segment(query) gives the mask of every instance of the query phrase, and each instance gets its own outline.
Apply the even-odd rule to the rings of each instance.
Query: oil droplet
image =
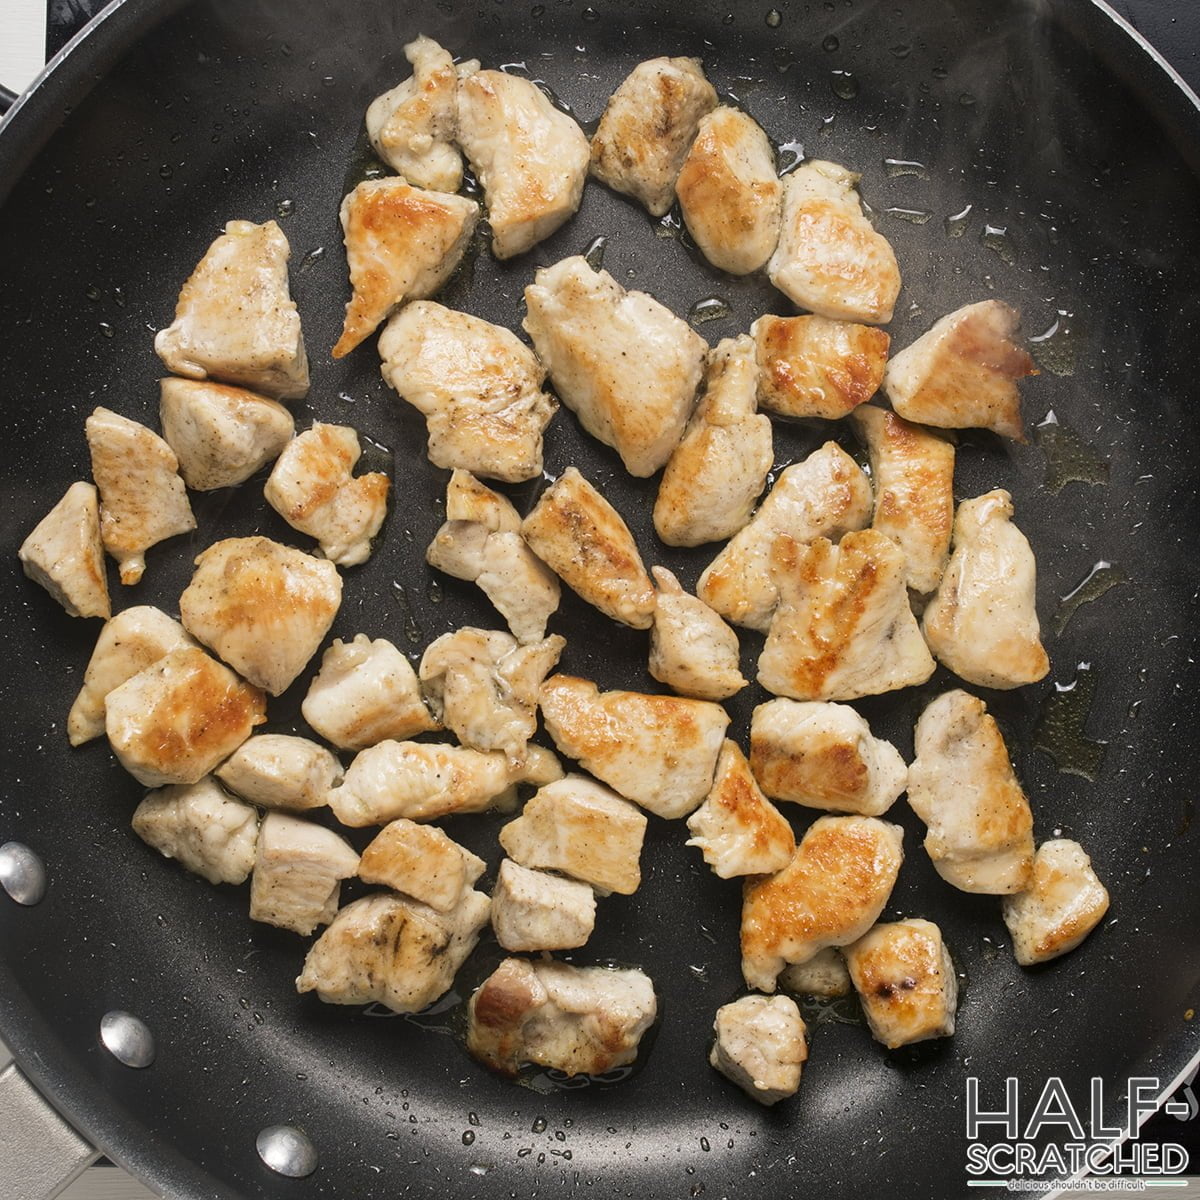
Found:
[[[404,634],[409,643],[413,645],[419,644],[421,639],[421,632],[413,613],[406,589],[399,581],[392,581],[396,600],[401,612],[401,618]]]
[[[543,5],[539,4],[532,7],[531,12],[531,16],[536,19],[540,18],[544,15],[545,9]]]
[[[480,1163],[472,1163],[468,1168],[470,1173],[477,1176],[486,1176],[492,1167],[488,1164]]]
[[[324,255],[325,251],[324,247],[317,247],[307,253],[301,261],[298,268],[298,272],[304,273],[321,260]]]
[[[1055,635],[1061,635],[1076,612],[1083,605],[1098,599],[1113,587],[1129,582],[1129,578],[1120,567],[1102,560],[1094,564],[1086,577],[1073,589],[1061,598],[1053,622]]]
[[[461,1140],[464,1146],[471,1146],[475,1141],[476,1136],[473,1130],[468,1129],[463,1132]]]
[[[804,161],[805,153],[803,143],[796,141],[780,143],[778,150],[779,161],[778,174],[782,176],[787,174],[794,170]]]
[[[1007,227],[985,224],[981,239],[981,243],[994,252],[1008,265],[1014,265],[1018,256],[1017,250],[1008,232]]]
[[[883,162],[888,178],[897,178],[909,176],[914,176],[924,179],[929,179],[928,169],[925,164],[918,161],[889,158],[885,158]]]
[[[734,24],[735,17],[732,12],[727,12],[722,19],[722,24],[728,26]]]
[[[536,1133],[543,1133],[547,1127],[548,1121],[543,1117],[538,1117],[533,1123],[531,1127],[531,1132]]]
[[[588,264],[594,271],[598,272],[602,269],[608,238],[603,234],[592,239],[585,249],[583,255]]]
[[[931,211],[900,208],[893,207],[885,210],[886,215],[902,220],[915,225],[925,225],[933,215]]]
[[[321,82],[323,87],[332,88],[335,84],[335,78],[330,75],[322,76]]]
[[[858,81],[851,71],[835,70],[831,74],[831,88],[835,95],[844,100],[851,100],[859,94],[860,86]]]
[[[935,65],[932,69],[931,73],[936,79],[943,80],[948,77],[948,69],[940,65]]]
[[[720,297],[712,296],[700,300],[691,306],[688,313],[688,320],[694,327],[711,321],[725,318],[731,316],[731,310],[728,304]]]
[[[1054,690],[1045,698],[1034,732],[1034,746],[1048,754],[1061,772],[1075,774],[1094,782],[1097,778],[1105,756],[1106,743],[1088,738],[1085,733],[1085,725],[1091,709],[1095,686],[1095,679],[1089,663],[1078,663],[1074,680],[1068,684],[1055,683]]]
[[[959,212],[944,218],[944,228],[948,237],[956,239],[962,237],[966,230],[968,220],[974,205],[968,204]]]
[[[890,53],[896,58],[901,60],[906,58],[910,55],[912,48],[910,45],[902,43],[894,45],[890,49]]]
[[[594,8],[588,7],[582,11],[581,16],[582,20],[589,23],[597,21],[599,18],[599,14]]]
[[[1035,430],[1035,438],[1046,457],[1045,486],[1054,494],[1058,494],[1068,483],[1077,482],[1093,485],[1108,483],[1109,465],[1092,446],[1085,442],[1074,432],[1060,423],[1053,409]]]
[[[864,1023],[864,1017],[856,993],[844,996],[828,997],[805,995],[795,997],[805,1022],[810,1025],[829,1024],[853,1024],[860,1025]]]
[[[114,287],[112,291],[112,298],[118,307],[125,307],[127,303],[126,297],[122,288],[118,287]]]
[[[655,228],[655,235],[660,238],[678,238],[681,230],[681,218],[673,212],[669,212],[661,218]]]
[[[356,399],[348,393],[343,391],[338,393],[338,399],[345,403],[350,404],[356,403]]]
[[[115,332],[113,326],[107,322],[99,322],[99,328],[102,335],[107,338],[113,338]]]
[[[835,52],[839,49],[840,45],[839,39],[835,35],[831,34],[825,37],[821,44],[823,50],[830,53]]]
[[[165,180],[173,177],[173,170],[169,164],[164,164],[159,167],[158,172],[161,178]]]
[[[710,1152],[711,1148],[711,1144],[707,1138],[702,1136],[699,1143],[700,1147],[703,1152]]]
[[[819,134],[823,136],[829,136],[832,132],[834,124],[836,120],[836,114],[831,115],[820,119],[820,123]]]
[[[93,284],[86,287],[85,291],[85,295],[88,300],[92,302],[97,302],[101,299],[102,293],[100,288]]]
[[[973,107],[976,103],[976,98],[970,93],[964,92],[959,95],[958,100],[959,105],[965,107]]]
[[[278,202],[275,208],[276,215],[281,218],[285,218],[289,216],[294,212],[295,204],[292,199],[283,199]]]
[[[444,600],[444,592],[440,583],[436,578],[430,578],[426,590],[426,595],[429,602],[433,604],[441,604]],[[472,1124],[477,1124],[475,1120]]]
[[[768,27],[773,28],[778,28],[782,23],[782,15],[779,10],[773,8],[768,11],[765,16],[765,22]]]
[[[1057,310],[1056,317],[1049,327],[1041,333],[1030,337],[1031,352],[1039,367],[1059,377],[1068,377],[1075,373],[1080,337],[1080,333],[1073,313],[1067,310]]]

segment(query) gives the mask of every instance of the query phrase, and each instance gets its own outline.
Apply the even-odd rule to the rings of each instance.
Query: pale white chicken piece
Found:
[[[739,645],[736,633],[708,606],[682,588],[673,574],[663,567],[655,566],[651,571],[658,586],[658,595],[650,641],[649,672],[656,679],[684,695],[700,699],[719,701],[731,697],[748,684],[739,670]]]
[[[521,518],[509,500],[481,484],[467,472],[455,470],[447,487],[446,520],[425,553],[428,564],[455,577],[477,584],[506,621],[514,636],[524,645],[544,639],[547,620],[557,609],[561,598],[558,578],[531,550],[520,533]]]
[[[383,884],[441,912],[450,912],[459,904],[485,870],[486,864],[483,860],[453,840],[442,829],[401,818],[388,823],[364,850],[359,865],[358,874],[366,883]]]
[[[968,305],[940,319],[931,329],[891,359],[884,375],[883,388],[897,413],[908,421],[949,428],[983,427],[1022,443],[1025,439],[1017,380],[1038,373],[1030,355],[1016,340],[1020,317],[1018,311],[998,300],[989,300]]]
[[[326,805],[328,791],[339,784],[343,776],[341,764],[328,749],[306,738],[281,734],[259,734],[248,739],[214,772],[219,780],[233,792],[247,801],[266,808],[303,811]]]
[[[131,826],[140,838],[165,856],[177,860],[182,866],[214,883],[241,884],[254,867],[259,827],[258,814],[253,807],[230,796],[209,776],[194,784],[166,786],[149,792],[135,810]]]
[[[420,301],[407,305],[391,319],[378,340],[383,379],[426,418],[429,459],[436,466],[470,471],[507,482],[519,482],[540,476],[543,468],[543,433],[557,409],[557,402],[541,389],[547,372],[530,348],[507,329],[432,302]]]
[[[632,534],[618,512],[573,465],[545,490],[521,526],[521,533],[533,553],[553,570],[581,598],[614,620],[641,630],[652,626],[657,597]]]
[[[715,1040],[710,1053],[710,1064],[759,1103],[769,1106],[794,1094],[799,1086],[803,1065],[807,1059],[807,1028],[796,1004],[790,997],[749,995],[719,1008],[714,1023]]]
[[[188,633],[209,647],[255,685],[275,695],[281,694],[306,666],[326,634],[340,606],[342,584],[335,564],[262,537],[224,539],[207,548],[195,560],[197,569],[180,599],[181,620]]]
[[[750,521],[722,550],[702,573],[697,588],[698,597],[729,622],[766,633],[779,600],[779,591],[771,572],[771,552],[777,538],[784,533],[802,543],[821,537],[836,540],[849,531],[863,528],[869,522],[872,502],[870,484],[860,467],[836,443],[828,442],[801,462],[785,469]]]
[[[165,378],[160,381],[160,420],[165,440],[177,456],[180,474],[189,489],[204,491],[238,485],[275,458],[294,435],[294,419],[281,403],[245,389],[206,381]]]
[[[723,340],[708,353],[703,394],[664,471],[652,515],[658,536],[669,545],[692,546],[733,536],[748,523],[774,460],[772,428],[769,418],[756,412],[757,369],[751,339],[745,335]]]
[[[640,855],[648,819],[632,804],[606,788],[580,775],[570,775],[544,786],[527,801],[520,816],[503,826],[498,837],[503,850],[518,864],[533,869],[557,871],[588,884],[602,893],[632,894],[640,884]]]
[[[675,198],[676,181],[704,117],[718,106],[717,94],[704,75],[699,58],[660,58],[640,62],[610,97],[591,143],[591,172],[598,180],[642,203],[653,216],[661,217],[669,210]]]
[[[844,949],[845,959],[873,1037],[890,1049],[934,1038],[951,1036],[954,1032],[958,990],[954,964],[937,925],[922,919],[910,919],[892,923],[879,923],[862,938]]]
[[[1037,849],[1031,874],[1024,890],[1005,897],[1002,903],[1003,916],[1013,941],[1013,951],[1017,962],[1024,967],[1048,961],[1076,948],[1100,922],[1109,908],[1109,894],[1093,870],[1089,856],[1077,842],[1067,839],[1055,839],[1044,843]]]
[[[105,700],[110,692],[173,650],[196,645],[181,625],[153,606],[136,606],[122,611],[105,623],[101,630],[84,675],[83,685],[68,715],[67,730],[71,746],[80,745],[105,732]]]
[[[81,480],[71,485],[60,500],[29,534],[17,553],[25,574],[48,591],[70,616],[110,618],[111,609],[107,583],[97,488]]]
[[[174,649],[109,692],[105,699],[105,726],[110,745],[124,768],[146,787],[196,783],[237,749],[250,735],[255,726],[265,721],[265,698],[259,690],[243,682],[233,672],[196,647]]]
[[[909,768],[908,803],[928,827],[924,845],[941,878],[966,892],[1009,895],[1026,888],[1034,858],[1033,822],[1029,803],[1014,773],[1002,735],[982,701],[958,689],[939,696],[926,707],[918,721],[915,736],[916,759]]]
[[[528,311],[523,322],[562,402],[577,415],[586,432],[617,451],[628,472],[646,478],[666,464],[682,437],[696,400],[708,346],[689,325],[644,291],[626,291],[607,271],[595,271],[582,256],[572,256],[539,271],[524,293]]]
[[[758,680],[769,692],[799,700],[848,700],[923,683],[936,668],[910,606],[905,582],[903,554],[889,538],[871,529],[847,533],[837,546],[823,538],[802,547],[785,534],[776,540],[771,555],[772,578],[781,596],[759,661]]]
[[[578,948],[586,943],[594,928],[596,899],[593,889],[586,884],[524,867],[507,857],[501,863],[492,899],[491,921],[498,943],[507,951],[535,951]]]
[[[658,816],[668,819],[688,816],[710,791],[729,716],[719,704],[675,696],[651,695],[628,691],[600,692],[593,682],[561,674],[553,676],[543,686],[540,699],[544,724],[559,750],[625,797]]]
[[[750,740],[750,767],[767,796],[819,809],[881,817],[907,787],[907,768],[898,751],[888,742],[874,737],[865,719],[849,705],[776,699],[756,707],[752,716]]]
[[[529,746],[523,764],[513,764],[500,752],[486,753],[446,744],[387,741],[361,751],[348,769],[341,785],[329,791],[328,802],[336,817],[345,825],[356,827],[386,823],[400,817],[423,822],[456,813],[480,811],[513,803],[512,785],[525,782],[539,785],[563,776],[555,756],[540,747]]]
[[[586,136],[572,117],[556,109],[542,91],[530,80],[491,69],[463,75],[458,86],[458,140],[484,192],[495,257],[504,260],[526,251],[558,229],[579,208],[589,161],[589,149]]]
[[[841,949],[830,946],[819,951],[804,963],[787,965],[778,977],[778,985],[785,990],[794,994],[830,998],[835,998],[848,995],[853,988]]]
[[[600,967],[578,967],[550,960],[532,962],[508,957],[476,991],[468,1004],[467,1050],[481,1062],[504,1075],[515,1075],[522,1063],[535,1063],[570,1075],[602,1074],[635,1061],[640,1039],[656,1018],[657,1004],[652,982],[641,970]]]
[[[1001,488],[959,504],[954,520],[953,551],[938,589],[924,612],[922,627],[927,641],[936,658],[966,681],[983,687],[1010,689],[1042,679],[1051,668],[1041,640],[1036,607],[1036,562],[1027,538],[1010,520],[1014,511],[1010,494]]]
[[[868,450],[875,492],[872,527],[889,537],[904,552],[906,584],[914,592],[925,596],[934,591],[940,582],[948,560],[954,513],[953,482],[955,447],[949,440],[904,420],[897,414],[866,404],[853,412],[852,419]]]
[[[700,849],[707,863],[720,878],[770,874],[782,869],[791,861],[797,845],[790,824],[775,808],[761,791],[740,748],[728,738],[722,746],[712,787],[703,804],[688,817],[687,826],[692,836],[687,843]]]
[[[398,1013],[420,1012],[448,991],[458,970],[477,944],[479,936],[488,919],[489,899],[481,893],[469,890],[454,909],[444,914],[414,900],[391,893],[373,894],[344,907],[308,951],[301,975],[295,980],[298,993],[315,991],[324,1003],[354,1005],[377,1002]]]
[[[212,243],[181,291],[173,324],[155,335],[154,349],[170,372],[193,380],[213,379],[250,389],[276,399],[302,398],[309,390],[309,370],[298,311],[289,294],[287,268],[291,248],[275,220],[259,225],[236,219],[225,224],[225,232]]]
[[[901,827],[869,817],[821,817],[807,830],[790,863],[776,875],[748,880],[744,886],[741,931],[742,971],[747,986],[769,993],[775,990],[777,976],[787,964],[804,963],[826,946],[843,946],[860,938],[876,921],[890,897],[903,857]]]
[[[250,895],[250,918],[307,936],[319,925],[328,924],[337,912],[342,880],[354,876],[358,868],[359,856],[343,838],[323,826],[278,812],[267,812],[260,827]]]
[[[500,750],[516,763],[522,759],[529,740],[536,730],[539,690],[546,676],[556,664],[567,642],[558,634],[523,647],[508,633],[466,627],[436,639],[427,649],[420,663],[419,676],[426,699],[435,715],[466,746],[483,751]]]
[[[140,581],[145,569],[145,551],[161,541],[197,528],[175,453],[165,441],[147,427],[100,406],[86,419],[85,428],[94,478],[100,497],[100,530],[104,547],[118,563],[121,582],[130,586]]]

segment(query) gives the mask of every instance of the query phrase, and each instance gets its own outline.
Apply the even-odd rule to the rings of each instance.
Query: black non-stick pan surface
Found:
[[[1189,1015],[1200,997],[1200,898],[1195,865],[1197,526],[1196,318],[1200,287],[1200,186],[1186,159],[1200,142],[1200,122],[1151,59],[1091,4],[988,0],[780,3],[406,4],[198,3],[170,16],[149,0],[126,0],[0,137],[0,162],[11,168],[47,139],[0,209],[0,533],[3,582],[0,838],[25,841],[47,861],[48,897],[28,910],[0,898],[0,1031],[43,1091],[112,1156],[169,1196],[597,1196],[954,1195],[966,1193],[964,1099],[969,1075],[998,1103],[1008,1075],[1034,1094],[1058,1075],[1086,1109],[1087,1079],[1101,1077],[1113,1112],[1134,1074],[1172,1081],[1200,1044]],[[886,916],[924,915],[942,925],[962,977],[955,1037],[887,1054],[859,1023],[810,1010],[811,1058],[797,1097],[763,1111],[706,1065],[714,1009],[739,995],[739,885],[713,877],[678,823],[651,820],[639,893],[601,901],[596,935],[571,961],[641,964],[659,989],[661,1020],[628,1078],[571,1086],[544,1072],[517,1086],[486,1073],[463,1050],[462,1001],[502,955],[486,938],[436,1012],[408,1018],[325,1005],[293,991],[307,943],[247,919],[247,889],[214,888],[146,848],[128,828],[140,791],[101,741],[70,751],[63,725],[99,624],[70,619],[19,571],[16,547],[70,482],[89,475],[82,421],[98,403],[156,425],[158,365],[151,334],[170,320],[179,286],[227,218],[278,219],[292,244],[292,280],[313,362],[313,389],[295,415],[355,425],[395,484],[391,511],[371,562],[346,573],[345,602],[331,634],[387,636],[411,655],[456,626],[499,624],[479,592],[426,571],[422,553],[441,520],[446,476],[426,462],[422,422],[383,385],[371,343],[338,365],[328,358],[347,294],[337,203],[371,166],[359,132],[367,101],[408,73],[400,45],[423,31],[465,56],[539,78],[588,125],[629,68],[653,54],[699,54],[718,89],[761,121],[788,164],[801,152],[850,164],[905,276],[892,334],[901,347],[947,310],[992,295],[1019,305],[1043,372],[1025,387],[1030,444],[964,433],[955,480],[960,498],[1006,486],[1039,559],[1038,600],[1053,669],[1040,685],[985,697],[1003,726],[1043,837],[1081,839],[1113,895],[1110,918],[1077,952],[1037,971],[1015,966],[996,902],[940,883],[920,847],[923,830],[901,800],[907,859]],[[605,238],[604,267],[684,314],[715,297],[729,312],[699,326],[712,343],[788,306],[762,279],[731,279],[704,265],[671,219],[662,224],[593,183],[576,218],[527,256],[499,265],[480,238],[440,299],[515,329],[533,270]],[[258,531],[307,547],[265,507],[259,478],[235,492],[195,496],[198,532],[150,551],[145,582],[115,599],[175,609],[194,555],[216,537]],[[547,473],[576,464],[619,505],[649,561],[666,563],[692,587],[714,548],[684,553],[658,544],[649,519],[656,481],[634,480],[563,411],[548,431]],[[646,635],[615,626],[567,595],[552,625],[569,638],[564,667],[608,685],[648,689]],[[255,1155],[256,1132],[277,1121],[302,1125],[321,1155],[317,1173],[300,1181],[274,1177]],[[99,1018],[114,1007],[142,1015],[158,1039],[158,1060],[143,1072],[120,1067],[97,1043]],[[952,679],[942,671],[924,688],[857,705],[909,757],[915,716]],[[776,424],[778,465],[797,460],[830,436],[854,445],[840,425]],[[446,829],[498,865],[497,816],[449,819]],[[296,730],[306,676],[270,710],[271,730]],[[1076,607],[1062,601],[1099,564],[1109,591]],[[752,686],[731,705],[739,738],[762,692]],[[527,508],[541,482],[510,491]],[[748,672],[759,645],[744,637]]]

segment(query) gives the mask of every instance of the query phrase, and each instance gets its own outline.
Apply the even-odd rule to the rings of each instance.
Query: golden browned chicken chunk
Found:
[[[302,811],[325,805],[328,791],[342,780],[343,772],[340,763],[328,749],[306,738],[281,734],[259,734],[250,738],[214,772],[224,785],[243,799],[266,808]]]
[[[700,699],[719,701],[729,698],[748,685],[739,668],[739,645],[736,633],[706,604],[684,591],[673,574],[665,568],[657,566],[651,569],[659,590],[650,641],[649,672],[654,678],[684,695]]]
[[[718,1009],[714,1023],[715,1041],[710,1053],[710,1064],[759,1103],[770,1106],[798,1091],[803,1065],[807,1058],[806,1026],[794,1001],[788,997],[779,995],[768,997],[753,995],[743,997]]]
[[[487,867],[484,861],[453,840],[441,829],[400,818],[387,824],[364,850],[357,873],[365,882],[385,885],[441,912],[449,912],[455,908]]]
[[[24,540],[18,553],[25,574],[48,591],[70,616],[110,618],[111,610],[107,584],[97,488],[87,482],[76,482]]]
[[[586,884],[522,866],[507,857],[501,863],[492,897],[491,920],[498,943],[507,951],[543,951],[578,948],[586,943],[594,928],[596,899],[594,890]]]

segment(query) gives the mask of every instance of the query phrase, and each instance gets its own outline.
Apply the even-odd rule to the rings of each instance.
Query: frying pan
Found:
[[[965,1190],[964,1093],[970,1075],[993,1100],[1011,1075],[1035,1092],[1054,1075],[1078,1098],[1100,1077],[1111,1120],[1133,1075],[1174,1082],[1200,1044],[1187,1016],[1200,998],[1200,908],[1191,784],[1196,756],[1197,500],[1194,341],[1200,282],[1200,119],[1192,101],[1102,7],[1076,0],[832,0],[804,5],[624,0],[326,5],[263,0],[124,0],[21,105],[0,137],[0,377],[5,383],[0,510],[3,584],[0,836],[30,845],[47,865],[47,897],[28,909],[0,899],[0,1031],[31,1081],[95,1144],[163,1195],[205,1197],[863,1194],[961,1195]],[[853,1019],[810,1011],[811,1059],[797,1097],[762,1111],[706,1065],[713,1011],[739,994],[737,883],[718,881],[686,846],[682,824],[651,820],[639,893],[601,901],[596,936],[572,961],[642,964],[659,989],[661,1021],[629,1077],[572,1085],[543,1071],[516,1086],[484,1072],[462,1049],[462,1000],[502,955],[485,939],[444,1004],[411,1019],[322,1005],[293,991],[305,943],[246,919],[246,889],[213,888],[152,853],[128,829],[139,791],[100,742],[70,752],[63,723],[98,627],[68,618],[18,570],[16,546],[72,480],[88,475],[82,420],[99,403],[155,425],[158,366],[150,332],[170,319],[178,288],[226,218],[279,219],[293,247],[292,279],[313,361],[313,391],[295,415],[353,424],[396,483],[391,513],[371,562],[351,571],[333,636],[386,635],[413,655],[445,629],[497,623],[481,594],[424,570],[421,555],[439,523],[446,475],[427,464],[422,423],[387,392],[369,344],[338,365],[328,358],[347,292],[336,214],[340,197],[369,166],[359,131],[366,102],[406,73],[400,45],[421,30],[464,55],[537,77],[587,123],[634,62],[655,54],[700,54],[720,91],[748,107],[775,141],[861,170],[863,194],[896,248],[906,284],[891,333],[902,346],[944,311],[991,294],[1020,305],[1044,371],[1025,388],[1030,445],[964,433],[955,483],[960,498],[1006,486],[1039,559],[1038,600],[1054,669],[1041,685],[985,696],[1004,729],[1043,839],[1059,831],[1083,841],[1113,896],[1111,917],[1078,951],[1038,971],[1014,966],[995,900],[961,894],[938,881],[919,845],[924,831],[900,802],[908,858],[886,916],[924,915],[941,923],[961,975],[963,998],[955,1038],[886,1054]],[[440,299],[514,328],[533,269],[607,238],[604,264],[623,284],[647,288],[678,313],[718,312],[699,328],[710,341],[744,330],[759,312],[790,310],[761,278],[733,279],[706,267],[679,232],[593,184],[577,217],[528,255],[500,265],[478,244]],[[216,537],[259,531],[296,543],[249,483],[238,492],[196,496],[197,534],[151,551],[145,582],[116,599],[174,609],[196,553]],[[548,434],[547,472],[575,463],[620,507],[649,560],[667,564],[691,586],[711,553],[660,546],[648,520],[656,483],[632,479],[562,411]],[[612,687],[648,688],[645,636],[601,620],[568,594],[554,625],[570,639],[563,666]],[[303,1127],[318,1150],[320,1167],[304,1180],[272,1175],[254,1150],[257,1131],[278,1122]],[[952,679],[942,671],[924,688],[860,703],[874,730],[911,756],[913,719]],[[157,1059],[142,1071],[122,1067],[97,1041],[100,1017],[115,1008],[141,1016],[156,1037]],[[777,423],[779,466],[846,434],[839,426]],[[497,866],[496,816],[447,820],[447,829]],[[1102,561],[1123,581],[1066,616],[1065,597]],[[270,708],[271,730],[297,730],[305,678]],[[758,689],[730,705],[742,740]],[[746,636],[744,670],[752,671],[758,643]],[[510,489],[527,508],[538,486]]]

